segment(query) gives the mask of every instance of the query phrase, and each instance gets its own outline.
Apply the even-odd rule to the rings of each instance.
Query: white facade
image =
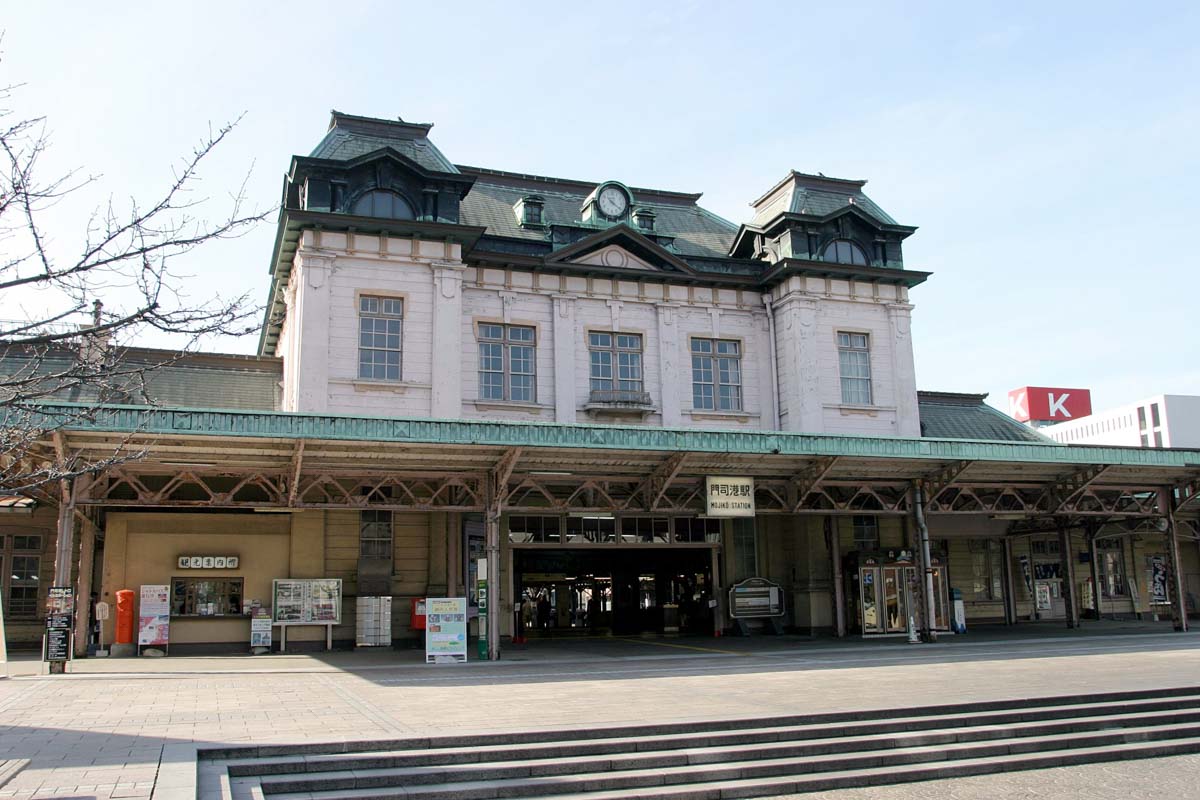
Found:
[[[1144,447],[1200,447],[1200,396],[1172,395],[1163,394],[1154,396],[1131,404],[1099,412],[1074,420],[1040,428],[1039,432],[1060,443]]]
[[[458,244],[397,237],[306,230],[302,234],[285,291],[286,310],[276,351],[285,358],[283,410],[403,417],[514,419],[525,421],[609,423],[905,436],[920,436],[907,290],[903,286],[797,275],[773,285],[769,296],[738,288],[717,288],[645,265],[628,279],[466,265]],[[517,325],[534,329],[535,392],[519,402],[485,398],[480,391],[480,325]],[[640,357],[648,405],[591,402],[590,332],[616,332],[641,336]],[[402,301],[400,374],[386,379],[360,378],[360,302],[364,296]],[[692,339],[707,339],[738,343],[740,404],[729,411],[693,407]],[[869,379],[870,402],[844,403],[838,334],[865,334]],[[636,254],[623,253],[630,264],[638,261]]]

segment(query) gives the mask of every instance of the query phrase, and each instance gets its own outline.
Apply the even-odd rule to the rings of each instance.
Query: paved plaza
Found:
[[[186,794],[176,781],[178,753],[216,743],[286,743],[408,737],[425,734],[585,728],[619,724],[757,717],[1179,686],[1200,685],[1200,635],[1114,626],[1079,633],[1055,628],[954,638],[934,645],[799,639],[610,639],[536,643],[506,652],[504,662],[425,667],[418,652],[377,651],[303,655],[97,659],[77,662],[71,676],[39,676],[39,662],[19,659],[7,665],[13,677],[0,682],[0,760],[30,760],[0,791],[0,798],[80,797],[179,800]],[[1193,798],[1200,783],[1200,755],[806,795],[841,800],[873,798]]]

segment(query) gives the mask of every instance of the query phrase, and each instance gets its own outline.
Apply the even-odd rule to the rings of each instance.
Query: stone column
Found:
[[[575,318],[576,308],[576,298],[570,295],[560,294],[553,296],[553,333],[555,421],[559,423],[576,423],[576,409],[575,368],[577,343]]]
[[[663,425],[667,427],[680,427],[683,423],[682,409],[684,384],[690,385],[690,357],[686,363],[682,361],[685,357],[681,352],[682,345],[677,322],[678,306],[673,303],[664,302],[656,304],[657,329],[659,353],[660,397]]]
[[[295,257],[292,281],[297,283],[295,312],[299,323],[293,333],[297,337],[296,394],[296,408],[290,410],[301,412],[323,412],[328,410],[329,346],[331,303],[330,305],[330,279],[335,259],[332,253],[302,247]]]
[[[432,359],[431,417],[455,420],[462,417],[462,283],[464,267],[461,263],[435,262],[432,266],[434,287],[431,343]]]
[[[886,305],[892,341],[892,381],[897,411],[897,436],[916,437],[921,436],[917,397],[916,379],[911,334],[911,316],[912,304],[893,303]]]
[[[787,295],[776,303],[776,334],[779,339],[779,390],[781,409],[786,409],[786,416],[782,421],[783,430],[819,433],[824,431],[823,411],[820,396],[820,376],[817,335],[817,302],[814,298],[793,293]]]

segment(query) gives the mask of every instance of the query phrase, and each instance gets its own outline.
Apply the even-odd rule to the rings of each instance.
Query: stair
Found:
[[[509,798],[693,800],[768,796],[1200,752],[1200,687],[770,718],[632,726],[574,731],[546,731],[379,741],[201,750],[199,794],[220,794],[227,800],[341,800],[348,798],[431,800]]]

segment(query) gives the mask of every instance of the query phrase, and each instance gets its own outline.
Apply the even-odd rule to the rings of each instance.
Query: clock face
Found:
[[[627,208],[628,200],[624,193],[618,187],[608,186],[601,191],[597,199],[598,206],[601,212],[612,219],[623,216]]]

